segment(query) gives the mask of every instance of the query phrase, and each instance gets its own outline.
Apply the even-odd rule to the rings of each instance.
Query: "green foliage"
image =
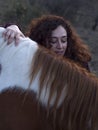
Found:
[[[6,23],[15,23],[19,25],[22,29],[24,31],[27,27],[33,18],[35,18],[45,14],[53,14],[62,16],[71,21],[72,24],[76,26],[85,25],[86,27],[86,23],[85,21],[87,20],[85,12],[81,11],[80,9],[84,8],[85,3],[84,1],[82,2],[78,0],[9,0],[5,0],[7,6],[7,2],[10,2],[9,7],[3,12],[4,13],[0,12],[0,17],[3,13],[3,17],[0,18],[0,22],[2,22],[1,24],[5,22]],[[83,23],[83,19],[85,18],[85,20]],[[89,26],[92,26],[90,23]],[[88,20],[87,24],[89,22]]]
[[[32,2],[28,4],[28,5],[24,3],[24,4],[20,2],[15,2],[14,5],[13,9],[11,8],[7,10],[4,14],[2,21],[6,21],[5,24],[8,23],[18,24],[22,29],[24,31],[30,22],[33,18],[38,17],[44,14],[48,14],[48,13],[47,9],[40,4],[39,5],[39,1],[37,2],[36,0],[35,4],[33,1],[33,4],[31,4]]]

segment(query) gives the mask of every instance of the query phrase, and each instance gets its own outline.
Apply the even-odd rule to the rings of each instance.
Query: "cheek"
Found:
[[[54,45],[51,45],[50,49],[55,49],[57,45],[56,44],[52,44]]]
[[[56,46],[54,45],[52,46],[51,46],[50,50],[54,51],[55,53],[56,49]]]
[[[63,46],[64,49],[67,49],[67,44],[66,42]]]

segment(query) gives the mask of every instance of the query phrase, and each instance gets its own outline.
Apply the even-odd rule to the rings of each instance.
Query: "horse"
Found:
[[[91,130],[95,130],[98,128],[97,123],[98,125],[98,114],[97,110],[98,106],[98,80],[97,76],[89,72],[72,61],[66,58],[58,56],[49,50],[40,46],[29,38],[28,37],[24,38],[20,38],[20,43],[16,48],[13,40],[13,44],[7,45],[7,41],[5,41],[2,35],[5,30],[4,28],[0,27],[0,129],[5,130],[28,130],[26,129],[33,130]]]

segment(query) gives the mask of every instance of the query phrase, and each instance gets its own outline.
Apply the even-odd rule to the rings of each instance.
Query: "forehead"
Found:
[[[52,37],[56,37],[67,36],[67,32],[65,28],[64,27],[60,25],[61,26],[59,26],[54,30],[52,32]]]

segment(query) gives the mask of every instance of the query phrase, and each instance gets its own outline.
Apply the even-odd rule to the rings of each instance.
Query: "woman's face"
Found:
[[[58,26],[54,31],[53,29],[51,37],[48,43],[48,45],[51,45],[51,48],[50,49],[56,53],[56,54],[61,55],[63,56],[66,50],[67,46],[67,33],[64,27],[60,25],[61,26]]]

